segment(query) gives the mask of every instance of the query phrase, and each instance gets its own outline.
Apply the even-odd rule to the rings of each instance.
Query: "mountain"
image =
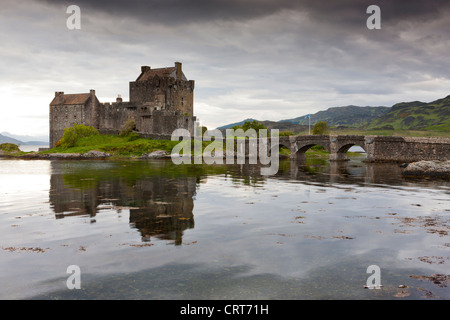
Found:
[[[33,145],[43,145],[48,144],[49,138],[48,136],[40,135],[35,136],[23,135],[12,134],[8,132],[0,132],[1,135],[9,137],[17,140],[22,142],[22,144]]]
[[[264,121],[253,119],[247,119],[240,122],[237,122],[220,127],[216,128],[223,131],[226,129],[230,129],[235,126],[239,126],[243,124],[247,121],[251,122],[253,121],[257,121],[260,123],[264,124],[265,127],[269,130],[275,129],[279,129],[281,131],[287,131],[298,132],[306,130],[308,130],[308,126],[298,125],[300,124],[289,122],[281,122],[265,120]]]
[[[383,129],[423,130],[446,131],[446,132],[450,131],[450,95],[442,99],[427,103],[418,101],[396,103],[388,112],[367,124],[364,128],[370,129],[374,129],[378,128]]]
[[[13,138],[0,134],[0,144],[5,143],[10,143],[14,144],[19,145],[23,144],[23,142]]]
[[[337,126],[360,127],[377,118],[383,115],[389,111],[391,107],[378,106],[380,107],[372,107],[368,106],[364,107],[349,105],[351,106],[333,107],[326,110],[311,114],[311,125],[319,121],[326,121],[329,126]],[[267,120],[263,121],[255,120],[262,123],[269,129],[278,129],[281,131],[287,131],[300,132],[304,130],[308,130],[309,121],[304,115],[296,118],[283,120],[277,122]],[[218,129],[224,129],[231,128],[236,125],[241,125],[246,121],[252,121],[256,119],[247,119],[242,121],[218,127]]]
[[[265,120],[267,121],[258,121],[260,122],[265,125],[265,126],[268,130],[277,129],[281,131],[291,131],[295,133],[308,130],[308,125],[300,125],[296,123],[288,122],[281,122],[271,121]]]
[[[319,121],[326,121],[329,126],[344,126],[365,129],[416,130],[424,130],[446,132],[450,132],[450,96],[430,102],[425,102],[417,101],[397,103],[391,107],[377,106],[373,107],[369,106],[364,107],[351,105],[347,106],[329,108],[311,115],[311,126]],[[295,132],[301,132],[309,123],[309,119],[304,115],[296,118],[283,120],[277,122],[271,121],[258,121],[265,124],[268,129],[278,129],[282,131],[288,130]],[[237,124],[241,124],[245,121],[253,121],[253,119],[248,119],[241,122],[224,126],[219,128],[230,128]],[[299,127],[286,128],[286,122]]]
[[[251,122],[255,120],[259,122],[262,122],[260,121],[255,119],[249,118],[251,119],[246,119],[242,121],[226,125],[216,128],[219,129],[230,129],[234,126],[239,126],[243,124],[247,121]]]
[[[330,108],[324,111],[320,111],[314,114],[311,114],[311,125],[319,121],[326,121],[329,126],[337,126],[360,127],[388,112],[391,108],[382,106],[374,107],[367,106],[363,107],[351,105],[348,106],[336,107]],[[290,122],[308,126],[309,120],[305,115],[292,119],[282,120],[279,122]]]
[[[0,135],[0,143],[13,143],[19,145],[41,145],[39,146],[47,145],[49,144],[48,139],[48,137],[44,136],[31,136],[17,135],[11,134],[8,132],[1,132]]]

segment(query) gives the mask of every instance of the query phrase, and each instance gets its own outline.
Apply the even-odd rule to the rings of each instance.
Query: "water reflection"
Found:
[[[260,176],[260,167],[253,165],[221,165],[177,166],[169,161],[103,162],[67,162],[55,161],[51,163],[51,172],[50,203],[57,219],[73,216],[89,216],[94,224],[96,215],[103,210],[114,210],[119,213],[123,210],[129,210],[129,225],[139,231],[144,242],[150,241],[152,237],[172,241],[177,245],[182,244],[182,237],[185,230],[194,228],[194,201],[197,189],[202,181],[209,176],[220,175],[231,178],[233,184],[264,185],[267,179],[277,179],[329,187],[347,185],[402,185],[410,183],[401,177],[401,168],[396,164],[382,164],[364,163],[357,158],[350,161],[340,162],[331,162],[321,159],[311,159],[304,165],[288,161],[281,162],[278,174],[270,177]],[[436,186],[444,182],[429,181],[421,181],[421,185]]]
[[[70,166],[63,162],[54,162],[50,165],[52,169],[50,195],[50,202],[56,217],[60,219],[64,217],[86,215],[92,217],[91,221],[95,222],[94,217],[102,210],[114,209],[118,212],[129,210],[129,220],[130,226],[139,230],[143,241],[149,241],[151,237],[173,241],[177,245],[181,244],[183,231],[194,227],[193,211],[197,180],[197,176],[179,176],[175,179],[160,172],[149,163],[101,163],[83,162]]]
[[[0,256],[0,297],[85,298],[146,298],[151,299],[234,298],[238,299],[373,298],[376,291],[362,289],[367,278],[366,267],[377,263],[382,269],[383,290],[378,292],[380,298],[402,297],[409,299],[429,297],[448,299],[450,293],[448,287],[439,287],[434,279],[448,281],[449,182],[440,180],[413,180],[402,178],[400,166],[393,164],[368,164],[356,158],[346,162],[333,163],[320,159],[309,159],[305,165],[283,161],[276,176],[260,176],[260,167],[245,165],[202,165],[176,166],[170,161],[28,161],[2,160],[0,168],[0,226],[2,237]],[[79,265],[83,271],[82,290],[67,290],[67,265]],[[408,293],[397,287],[401,284],[409,286]]]

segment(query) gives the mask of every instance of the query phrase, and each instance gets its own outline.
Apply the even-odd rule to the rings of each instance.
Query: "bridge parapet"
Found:
[[[362,147],[367,153],[366,161],[371,162],[411,162],[423,160],[446,160],[450,159],[450,139],[446,138],[404,137],[395,136],[353,135],[310,135],[306,136],[293,136],[289,137],[291,155],[291,159],[302,161],[306,159],[305,152],[314,145],[320,145],[330,152],[330,161],[340,161],[347,160],[347,152],[352,146],[356,145]]]
[[[450,139],[446,138],[434,138],[412,137],[380,136],[373,136],[366,144],[368,147],[367,157],[366,161],[379,162],[411,162],[425,160],[446,160],[450,159]]]

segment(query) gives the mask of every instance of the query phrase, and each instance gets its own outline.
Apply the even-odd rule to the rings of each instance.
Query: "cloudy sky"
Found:
[[[351,105],[391,106],[397,102],[418,100],[427,102],[450,95],[450,1],[304,0],[211,0],[109,1],[2,0],[0,11],[0,93],[1,101],[0,130],[23,135],[48,135],[48,106],[56,91],[79,93],[95,89],[100,102],[111,102],[119,93],[127,102],[129,83],[138,77],[141,65],[148,65],[154,68],[172,66],[176,60],[183,63],[183,70],[188,79],[196,81],[194,112],[203,124],[211,128],[249,118],[264,120],[279,120],[292,118],[336,106]],[[69,30],[65,22],[72,15],[65,12],[72,3],[81,8],[81,30]],[[381,29],[368,30],[366,21],[372,15],[365,10],[373,3],[381,8]]]

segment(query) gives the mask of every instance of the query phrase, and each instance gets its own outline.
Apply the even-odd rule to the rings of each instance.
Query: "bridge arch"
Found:
[[[289,139],[291,146],[291,160],[306,160],[305,152],[314,145],[320,145],[330,152],[330,161],[347,160],[347,152],[350,147],[356,145],[361,147],[366,151],[366,162],[388,161],[391,162],[410,162],[424,160],[448,160],[450,156],[450,139],[446,138],[397,137],[385,136],[378,136],[342,135],[318,136],[311,135],[307,136],[291,136]]]
[[[356,146],[361,147],[364,151],[366,155],[367,153],[367,147],[362,143],[347,143],[340,146],[338,146],[338,148],[335,153],[330,154],[330,160],[339,161],[344,161],[349,160],[347,154],[351,147]]]
[[[329,141],[300,141],[296,143],[294,150],[291,149],[291,158],[300,161],[305,161],[306,159],[306,152],[310,149],[315,146],[319,146],[323,147],[326,151],[330,152],[330,146]]]

